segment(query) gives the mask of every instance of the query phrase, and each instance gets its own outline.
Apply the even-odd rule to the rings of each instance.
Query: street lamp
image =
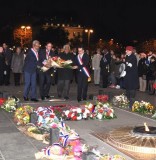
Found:
[[[30,30],[32,28],[29,26],[21,26],[21,29],[24,29],[25,33],[25,38],[26,36],[26,30]]]
[[[88,33],[88,48],[89,50],[90,42],[90,36],[92,32],[93,34],[93,30],[91,29],[85,29],[85,32]]]
[[[31,28],[31,26],[21,26],[21,30],[22,28],[24,30],[24,34],[25,40],[26,41],[27,30],[30,30]],[[23,39],[21,37],[21,44],[23,48]]]

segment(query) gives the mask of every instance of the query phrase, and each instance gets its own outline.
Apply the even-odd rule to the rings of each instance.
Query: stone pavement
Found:
[[[103,153],[117,154],[121,154],[125,156],[127,160],[131,160],[131,158],[121,153],[107,144],[98,139],[90,134],[93,132],[97,132],[104,131],[107,133],[113,129],[120,127],[129,126],[134,126],[141,125],[145,122],[150,125],[156,126],[155,121],[145,117],[143,117],[134,113],[131,113],[115,107],[115,113],[117,116],[117,118],[112,120],[105,120],[101,121],[97,120],[93,120],[71,121],[66,121],[67,124],[77,132],[78,132],[81,138],[83,138],[86,143],[92,146],[98,146],[98,149]],[[46,146],[46,145],[41,142],[35,140],[24,135],[17,130],[16,126],[13,121],[13,113],[7,113],[0,109],[0,160],[34,160],[34,153],[40,150]],[[78,105],[76,98],[76,84],[72,84],[70,92],[70,100],[66,101],[58,102],[53,102],[41,101],[37,103],[33,103],[29,102],[30,105],[35,106],[45,106],[60,104],[69,104]],[[9,86],[1,86],[0,91],[5,91],[22,99],[22,94],[23,86],[19,87]],[[149,101],[156,106],[156,96],[150,96],[146,93],[137,92],[137,100],[142,100]],[[111,96],[120,94],[124,92],[123,90],[110,89],[109,88],[102,90],[106,93],[109,93]],[[88,94],[97,95],[100,88],[89,83],[89,90]],[[50,95],[56,96],[56,85],[51,87]],[[80,102],[83,103],[85,102]]]

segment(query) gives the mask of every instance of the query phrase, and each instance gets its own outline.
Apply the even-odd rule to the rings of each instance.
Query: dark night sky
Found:
[[[24,0],[5,0],[4,5],[0,7],[0,13],[1,25],[3,24],[12,23],[16,24],[16,19],[24,15],[37,16],[52,16],[73,17],[73,21],[74,20],[83,24],[87,26],[92,26],[96,32],[94,34],[99,38],[114,38],[122,42],[136,39],[137,40],[142,40],[152,38],[156,38],[156,2],[153,0],[134,0],[136,1],[130,0],[54,0],[32,0],[28,1]]]

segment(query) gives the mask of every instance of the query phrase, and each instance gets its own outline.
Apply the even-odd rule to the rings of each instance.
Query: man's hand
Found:
[[[45,68],[51,68],[51,65],[47,64],[43,66],[47,67]]]
[[[78,66],[74,66],[71,68],[76,69],[78,68]]]

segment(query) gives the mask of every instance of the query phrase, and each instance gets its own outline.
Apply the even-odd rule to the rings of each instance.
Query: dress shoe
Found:
[[[30,100],[26,97],[24,97],[24,101],[28,101]]]
[[[70,98],[67,96],[65,96],[64,99],[67,100]]]
[[[39,102],[38,101],[36,98],[32,98],[31,101],[35,102]]]
[[[41,97],[41,100],[45,100],[45,97]]]
[[[49,99],[51,97],[48,95],[44,97],[47,99]]]
[[[77,99],[78,102],[81,102],[81,99]]]

